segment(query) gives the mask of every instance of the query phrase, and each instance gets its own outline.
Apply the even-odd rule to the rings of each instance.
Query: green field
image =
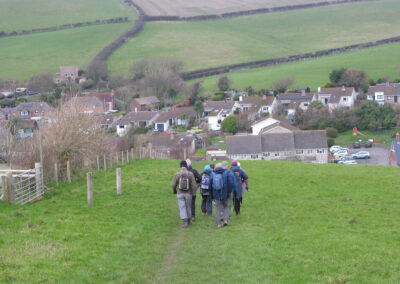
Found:
[[[115,52],[108,60],[108,67],[111,73],[126,73],[135,61],[145,58],[156,57],[170,57],[180,59],[184,61],[186,69],[190,70],[278,57],[326,49],[359,43],[367,42],[399,35],[400,21],[400,1],[394,0],[376,1],[350,4],[258,15],[248,16],[221,20],[197,22],[177,22],[173,23],[159,22],[147,23],[139,36],[131,40]]]
[[[0,38],[0,67],[0,77],[5,79],[12,78],[23,80],[28,78],[32,75],[43,71],[58,72],[60,65],[77,65],[81,68],[90,62],[100,50],[117,38],[132,27],[132,23],[122,23],[120,24],[100,25],[52,32],[28,35],[4,38]]]
[[[400,66],[400,43],[395,43],[366,49],[360,51],[330,56],[299,62],[290,63],[262,68],[253,69],[225,74],[231,79],[233,88],[243,89],[249,86],[259,89],[263,88],[267,89],[271,87],[272,82],[283,77],[295,77],[294,89],[300,86],[308,86],[315,92],[318,86],[322,86],[329,81],[329,74],[333,69],[337,69],[343,67],[364,69],[372,79],[376,79],[388,76],[392,79],[400,78],[399,70]],[[217,90],[217,80],[221,75],[194,80],[203,82],[204,95],[208,92],[213,92]],[[194,81],[188,82],[193,83]]]
[[[125,17],[134,18],[136,12],[131,8],[124,4],[124,0],[71,0],[67,1],[59,0],[4,0],[0,0],[0,31],[6,32],[26,30],[30,30],[36,28],[42,28],[80,22],[92,21],[110,18],[121,17]]]
[[[341,133],[339,133],[338,137],[334,138],[335,143],[333,144],[338,145],[344,147],[348,147],[352,146],[355,141],[357,141],[361,140],[362,144],[366,142],[367,140],[372,139],[379,140],[382,146],[388,147],[392,147],[391,146],[393,140],[392,136],[395,136],[396,134],[399,130],[397,129],[389,129],[388,131],[388,135],[386,136],[385,130],[380,130],[379,135],[379,137],[377,131],[371,131],[365,130],[361,132],[365,136],[361,135],[354,136],[351,130]]]
[[[319,165],[282,162],[241,162],[250,177],[250,192],[245,194],[242,213],[239,217],[233,216],[228,227],[218,229],[211,218],[201,216],[198,199],[197,219],[188,230],[181,227],[176,199],[170,188],[171,177],[178,167],[178,161],[137,160],[123,167],[123,195],[115,196],[115,170],[94,175],[94,207],[87,207],[85,183],[81,180],[49,191],[43,200],[26,206],[10,206],[0,202],[0,282],[99,283],[344,283],[396,283],[400,282],[399,245],[400,186],[398,182],[399,168],[375,166]]]

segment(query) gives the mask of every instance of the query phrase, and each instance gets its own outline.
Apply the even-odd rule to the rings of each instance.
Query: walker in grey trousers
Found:
[[[221,225],[221,211],[223,215],[222,219],[223,217],[224,222],[228,222],[229,220],[230,207],[229,204],[229,198],[222,200],[215,200],[216,218],[216,222],[217,226]]]
[[[184,221],[190,222],[191,216],[191,208],[192,194],[188,193],[178,193],[177,195],[178,203],[180,211],[180,218]]]

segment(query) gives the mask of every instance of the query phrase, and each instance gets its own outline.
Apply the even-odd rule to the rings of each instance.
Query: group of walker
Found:
[[[219,228],[222,227],[221,223],[223,220],[223,225],[227,226],[230,219],[230,215],[232,203],[234,204],[235,215],[239,215],[242,203],[242,197],[245,190],[249,191],[248,184],[248,176],[244,170],[240,168],[240,163],[233,160],[230,171],[228,168],[228,163],[224,162],[213,165],[206,165],[203,172],[200,175],[191,165],[191,160],[180,161],[180,171],[175,174],[172,183],[173,194],[177,194],[178,203],[180,211],[180,218],[182,219],[184,228],[190,226],[195,219],[195,205],[197,188],[200,188],[200,192],[202,196],[202,201],[201,208],[203,216],[207,215],[212,217],[212,204],[214,200],[216,215],[216,223]]]

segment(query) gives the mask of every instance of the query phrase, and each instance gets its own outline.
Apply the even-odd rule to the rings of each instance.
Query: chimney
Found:
[[[243,96],[241,94],[239,97],[239,101],[242,102],[243,100]]]
[[[390,86],[390,82],[388,80],[386,83],[387,88],[388,87]]]
[[[345,90],[345,86],[343,84],[342,89],[343,93]]]
[[[321,87],[318,87],[318,93],[322,92],[321,91]]]
[[[303,89],[302,88],[301,93],[304,97],[305,93],[305,90]]]
[[[396,133],[396,141],[399,142],[400,142],[400,133]]]
[[[264,94],[263,96],[263,100],[267,100],[267,95]]]

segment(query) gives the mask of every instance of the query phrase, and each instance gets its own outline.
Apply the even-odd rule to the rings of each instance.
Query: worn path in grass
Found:
[[[123,167],[123,195],[115,196],[115,170],[94,174],[94,207],[86,207],[85,184],[83,180],[51,190],[42,201],[25,206],[10,206],[0,203],[0,282],[16,282],[23,283],[42,282],[65,283],[69,282],[116,283],[293,283],[396,283],[400,281],[400,265],[397,258],[400,253],[400,186],[398,182],[399,168],[374,166],[322,165],[281,162],[241,162],[250,177],[250,192],[245,194],[242,215],[233,217],[228,227],[217,229],[213,218],[203,217],[200,212],[200,197],[197,201],[197,220],[189,229],[182,229],[176,198],[170,187],[172,176],[178,169],[178,161],[137,160]],[[205,163],[194,163],[194,167],[201,171]]]

